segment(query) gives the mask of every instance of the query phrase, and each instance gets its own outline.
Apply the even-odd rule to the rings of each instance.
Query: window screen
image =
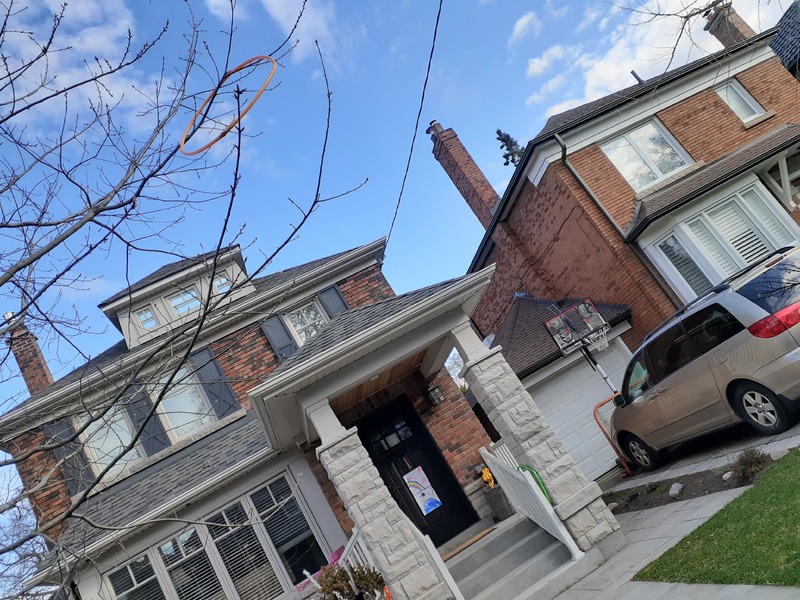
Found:
[[[699,355],[691,341],[679,324],[663,332],[648,345],[646,351],[655,377],[659,380],[664,379],[688,363]]]
[[[743,330],[744,326],[729,312],[719,304],[714,304],[684,319],[684,325],[699,354],[705,354]]]

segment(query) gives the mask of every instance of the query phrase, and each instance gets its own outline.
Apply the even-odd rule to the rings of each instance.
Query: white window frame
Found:
[[[226,568],[207,526],[202,521],[227,509],[239,502],[250,518],[250,523],[283,589],[283,593],[275,598],[282,600],[298,593],[279,554],[267,532],[250,497],[252,493],[268,486],[282,478],[288,483],[291,492],[308,524],[317,543],[326,557],[330,554],[330,549],[293,476],[288,468],[284,468],[258,484],[249,488],[221,506],[207,512],[200,521],[172,532],[132,558],[117,564],[102,575],[103,585],[107,585],[110,597],[116,599],[109,576],[143,555],[147,556],[163,594],[167,600],[171,600],[177,598],[167,567],[160,555],[159,548],[167,542],[179,536],[189,529],[195,529],[211,566],[219,581],[223,591],[229,599],[237,597],[232,578]]]
[[[92,443],[92,436],[88,433],[91,426],[78,435],[94,476],[99,476],[104,468],[100,458],[98,450]],[[92,424],[99,422],[107,422],[114,418],[122,418],[127,424],[132,436],[136,434],[136,426],[132,421],[128,412],[124,406],[112,406],[105,415],[92,419]],[[130,451],[134,450],[139,453],[137,458],[120,458],[111,470],[106,474],[106,478],[113,479],[119,475],[127,466],[147,457],[140,443],[136,442]],[[90,417],[86,415],[82,417],[76,417],[75,428],[81,428]],[[93,435],[102,434],[103,430],[114,431],[109,428],[104,428]],[[91,411],[95,414],[103,410]]]
[[[197,392],[205,406],[210,419],[194,427],[189,431],[180,435],[176,432],[179,427],[170,422],[170,413],[165,406],[165,402],[171,392],[166,393],[156,410],[162,426],[171,444],[175,444],[180,440],[188,437],[219,420],[207,396],[202,383],[198,380],[196,375],[190,371],[190,364],[179,368],[172,384],[187,385],[192,386]],[[153,402],[157,401],[160,392],[169,375],[165,375],[150,389],[150,396]],[[181,370],[186,372],[185,378],[181,379],[180,374]],[[197,415],[199,420],[202,415]]]
[[[180,292],[173,294],[167,297],[167,301],[174,314],[179,318],[181,318],[194,312],[200,308],[202,304],[201,296],[198,291],[194,286],[192,286],[181,290]],[[178,309],[189,304],[191,302],[180,302],[177,307],[173,300],[185,297],[187,294],[192,296],[197,301],[197,305],[181,310]]]
[[[743,123],[747,123],[764,115],[766,111],[744,87],[737,79],[731,78],[722,84],[714,88],[717,93],[723,101],[730,109]],[[725,95],[721,91],[727,88],[729,93],[735,93],[750,109],[754,111],[754,114],[746,118],[739,114],[729,102]]]
[[[291,309],[284,312],[281,316],[286,326],[287,330],[293,338],[298,347],[302,347],[306,342],[303,341],[295,327],[290,320],[289,315],[297,312],[310,305],[315,305],[319,313],[322,317],[322,325],[327,325],[330,319],[327,313],[318,298],[319,297],[315,297],[311,300],[295,306]]]
[[[216,273],[212,281],[212,285],[215,293],[222,294],[228,291],[233,288],[233,283],[231,279],[226,272],[221,271]],[[223,279],[227,284],[227,289],[222,290],[218,284],[218,280]]]
[[[642,192],[679,173],[694,164],[693,160],[677,140],[657,118],[650,118],[631,127],[599,143],[600,148],[611,163],[637,194]],[[684,161],[684,165],[668,173],[663,173],[639,147],[630,137],[631,133],[648,125],[653,125],[667,142],[675,153]],[[653,181],[638,189],[634,187],[632,182],[628,181],[606,153],[603,147],[624,137],[629,145],[657,177]]]
[[[143,306],[136,310],[136,317],[140,326],[143,330],[148,332],[158,328],[160,324],[156,311],[153,306],[148,304],[149,305]],[[150,314],[150,318],[144,320],[142,316],[146,312]],[[154,324],[151,326],[147,326],[144,322],[152,320]]]
[[[638,243],[659,271],[682,300],[687,303],[697,297],[693,290],[683,278],[658,246],[672,234],[676,237],[693,259],[695,263],[714,286],[728,277],[693,234],[687,225],[699,217],[734,198],[737,205],[753,223],[761,236],[774,246],[776,242],[763,226],[746,202],[737,197],[749,190],[754,190],[766,207],[794,239],[794,243],[800,242],[800,229],[783,209],[777,209],[776,201],[754,174],[749,174],[724,186],[708,198],[693,204],[691,211],[676,211],[651,233],[647,236],[642,236]],[[726,242],[713,227],[708,227],[717,241],[721,243],[740,269],[746,267],[735,252],[730,251]]]

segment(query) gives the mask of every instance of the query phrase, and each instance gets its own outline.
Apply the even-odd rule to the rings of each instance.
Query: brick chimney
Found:
[[[14,328],[7,342],[14,356],[31,396],[36,394],[54,382],[53,377],[40,349],[37,337],[27,329],[24,323],[20,322]],[[13,313],[5,313],[6,322],[11,322],[14,318]]]
[[[493,211],[499,200],[496,192],[452,129],[445,130],[435,119],[426,131],[430,135],[434,145],[433,152],[434,156],[441,165],[485,229],[489,226],[493,215]]]
[[[704,25],[704,30],[709,32],[717,38],[722,44],[726,48],[736,45],[755,35],[755,33],[731,6],[730,0],[720,3],[708,10],[704,15],[708,22]]]

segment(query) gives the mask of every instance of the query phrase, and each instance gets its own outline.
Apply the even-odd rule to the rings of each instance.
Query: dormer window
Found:
[[[177,315],[181,316],[199,307],[201,303],[199,297],[199,295],[195,289],[187,289],[176,295],[169,297],[170,304]]]
[[[290,325],[297,340],[299,345],[303,345],[321,330],[328,321],[317,301],[313,301],[285,315],[286,319]]]
[[[669,176],[692,162],[689,156],[678,143],[659,122],[652,120],[637,127],[601,145],[601,149],[628,182],[637,192]]]
[[[765,111],[737,80],[732,79],[717,87],[716,91],[733,112],[745,123],[765,113]]]
[[[218,273],[215,277],[213,282],[214,288],[217,293],[224,293],[231,289],[232,285],[230,280],[225,273]]]
[[[151,307],[147,307],[147,308],[140,310],[136,313],[138,318],[139,322],[144,329],[148,330],[157,327],[159,323],[157,318],[154,312]]]

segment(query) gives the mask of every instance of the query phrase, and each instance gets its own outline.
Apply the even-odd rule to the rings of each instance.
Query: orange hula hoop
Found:
[[[247,113],[258,100],[268,86],[276,71],[277,67],[276,61],[270,56],[265,55],[261,55],[249,59],[227,72],[223,77],[219,84],[210,94],[195,113],[192,119],[184,132],[180,142],[180,149],[183,154],[189,156],[194,156],[208,149],[229,133]],[[220,88],[228,78],[255,62],[262,60],[267,60],[271,62],[272,66],[270,73],[265,81],[255,96],[246,106],[239,116],[232,121],[217,137],[197,150],[191,151],[186,151],[185,147],[186,137],[194,125],[198,117],[209,103],[216,97],[217,93]]]

